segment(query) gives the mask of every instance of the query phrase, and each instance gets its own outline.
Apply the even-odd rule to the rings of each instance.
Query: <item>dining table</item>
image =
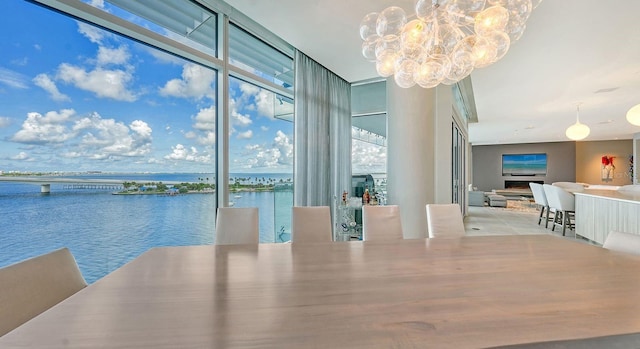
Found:
[[[608,250],[582,241],[550,235],[510,235],[376,241],[350,241],[301,244],[208,245],[153,248],[111,273],[0,338],[0,348],[446,348],[483,348],[543,342],[586,340],[634,335],[640,332],[640,257]]]

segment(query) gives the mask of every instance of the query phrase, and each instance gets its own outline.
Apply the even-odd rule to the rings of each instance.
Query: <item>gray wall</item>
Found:
[[[511,144],[501,145],[484,145],[472,146],[472,185],[482,191],[490,191],[494,189],[504,189],[504,184],[505,180],[527,181],[543,181],[549,184],[553,182],[564,181],[576,182],[576,142],[551,142],[549,143]],[[547,153],[547,176],[502,176],[502,154],[526,154],[529,153]]]

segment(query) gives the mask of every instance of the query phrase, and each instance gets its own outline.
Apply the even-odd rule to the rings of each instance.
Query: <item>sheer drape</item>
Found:
[[[298,206],[331,206],[335,217],[335,199],[341,197],[343,191],[350,191],[351,181],[351,137],[350,84],[300,52],[296,50],[295,65],[295,113],[294,204]]]

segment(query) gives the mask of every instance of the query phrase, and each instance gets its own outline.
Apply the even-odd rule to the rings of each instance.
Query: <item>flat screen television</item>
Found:
[[[541,153],[537,154],[502,154],[502,176],[542,176],[546,175],[547,165],[547,153]]]

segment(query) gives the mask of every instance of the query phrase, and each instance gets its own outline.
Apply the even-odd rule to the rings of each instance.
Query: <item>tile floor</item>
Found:
[[[544,222],[540,225],[537,224],[539,212],[534,206],[526,207],[515,205],[509,200],[506,208],[490,207],[486,206],[482,207],[469,207],[468,215],[464,218],[466,232],[469,236],[492,235],[519,235],[542,234],[551,234],[562,237],[561,228],[556,228],[555,231],[551,231],[551,222],[548,230],[544,226]],[[565,238],[575,239],[574,231],[567,229]],[[579,237],[578,240],[585,242],[587,241]]]

